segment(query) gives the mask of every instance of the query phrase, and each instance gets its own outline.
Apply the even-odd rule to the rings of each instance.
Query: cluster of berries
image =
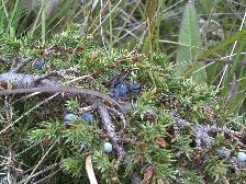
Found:
[[[87,122],[91,122],[94,118],[92,114],[87,112],[80,114],[79,116],[72,113],[70,113],[66,114],[64,120],[65,120],[64,123],[66,125],[68,125],[70,121],[77,119],[82,119]]]
[[[120,78],[113,87],[110,91],[111,93],[112,98],[114,98],[116,100],[121,100],[126,94],[133,93],[137,94],[138,93],[141,91],[141,84],[140,84],[136,82],[124,82],[124,78]]]

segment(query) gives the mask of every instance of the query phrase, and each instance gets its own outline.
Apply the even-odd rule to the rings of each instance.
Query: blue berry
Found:
[[[75,119],[76,119],[80,118],[76,115],[71,113],[67,114],[66,114],[64,119],[66,120],[64,121],[71,121]]]
[[[80,117],[84,120],[88,122],[92,121],[93,119],[93,115],[89,113],[86,112],[80,115]]]
[[[117,90],[113,89],[111,91],[112,95],[112,99],[113,98],[116,100],[120,100],[121,96],[119,92]]]
[[[130,91],[134,91],[135,92],[139,91],[141,89],[141,85],[139,83],[135,82],[130,82],[127,86]]]
[[[34,61],[34,67],[37,69],[42,69],[44,66],[44,62],[40,60],[38,60],[38,59]]]
[[[245,162],[246,160],[246,156],[245,152],[238,152],[237,155],[237,160],[240,162]]]
[[[221,149],[217,150],[217,154],[222,157],[227,158],[229,158],[231,156],[231,152],[230,151],[225,149],[224,147],[223,149]]]
[[[103,145],[103,150],[105,153],[109,153],[112,152],[112,148],[113,148],[111,143],[109,142],[105,142]]]
[[[128,90],[125,84],[124,83],[121,83],[117,84],[118,85],[114,88],[121,94],[119,95],[123,95],[121,96],[125,95],[128,91]]]
[[[125,84],[123,83],[119,83],[114,87],[116,88],[111,89],[112,97],[117,100],[118,100],[124,96],[128,91],[128,90]]]

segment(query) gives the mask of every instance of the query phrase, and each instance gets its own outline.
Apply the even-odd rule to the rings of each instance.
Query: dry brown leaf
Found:
[[[149,166],[146,170],[144,174],[144,178],[143,182],[145,183],[149,183],[151,181],[151,177],[152,178],[156,168],[154,164],[153,164]]]
[[[48,137],[47,135],[42,141],[42,146],[45,147],[50,147],[54,142],[54,140],[53,139]]]
[[[213,118],[214,117],[214,113],[211,107],[207,106],[206,106],[202,108],[203,113],[209,118]]]
[[[169,146],[169,145],[163,138],[159,137],[158,136],[155,140],[156,144],[163,148],[165,148]]]
[[[97,50],[95,50],[91,52],[91,59],[95,60],[96,59],[99,57],[99,51]]]

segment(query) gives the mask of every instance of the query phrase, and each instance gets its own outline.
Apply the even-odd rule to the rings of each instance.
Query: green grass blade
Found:
[[[42,32],[41,30],[42,34],[42,46],[46,45],[45,44],[46,32],[46,12],[44,11],[42,11],[41,20],[41,26],[42,24],[41,28]],[[44,6],[45,5],[45,1],[42,1],[42,5]]]
[[[10,17],[9,15],[7,22],[8,20],[8,29],[6,30],[10,30],[8,31],[12,30],[16,31],[20,22],[21,16],[21,12],[23,11],[23,7],[19,0],[16,0],[13,6],[13,9],[11,10]]]
[[[199,52],[201,45],[201,39],[198,24],[196,11],[194,6],[192,2],[187,3],[187,4],[185,8],[180,30],[179,39],[179,45],[177,55],[177,71],[178,75],[182,75],[187,74],[188,70],[193,64],[191,73],[203,67],[205,65],[202,63],[192,63],[192,59],[193,61],[197,56]],[[205,82],[204,78],[206,74],[204,70],[202,70],[193,75],[195,81],[200,82]]]
[[[233,93],[234,98],[230,103],[228,109],[228,113],[238,112],[240,109],[243,103],[245,98],[245,94],[244,92],[246,89],[245,80],[246,72],[246,68],[244,67],[239,67],[238,64],[239,62],[242,58],[242,54],[241,54],[246,48],[246,39],[242,39],[237,50],[237,54],[233,63],[229,70],[223,86],[223,91],[222,89],[221,97],[224,98],[224,99],[226,103],[226,98],[228,95],[232,96],[232,94],[230,94],[230,88],[232,84],[234,74],[236,74],[237,79],[241,80],[237,83],[238,88],[235,93],[234,95]],[[242,80],[239,79],[244,79]]]
[[[209,50],[205,52],[197,58],[200,60],[205,59],[212,55],[216,55],[217,51],[218,51],[226,46],[227,46],[233,43],[237,40],[239,40],[245,37],[246,35],[246,28],[245,28],[240,31],[239,31],[233,35],[221,42],[217,45]]]

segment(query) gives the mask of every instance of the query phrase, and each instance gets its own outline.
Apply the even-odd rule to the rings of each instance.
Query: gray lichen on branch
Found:
[[[46,75],[34,74],[27,74],[11,72],[7,72],[0,74],[0,82],[6,83],[10,83],[13,89],[30,88],[36,86],[47,86],[45,87],[52,86],[58,86],[58,84],[56,81],[45,78],[43,77]],[[39,84],[36,84],[36,80],[37,81],[42,78],[44,78],[43,79],[39,81]]]

